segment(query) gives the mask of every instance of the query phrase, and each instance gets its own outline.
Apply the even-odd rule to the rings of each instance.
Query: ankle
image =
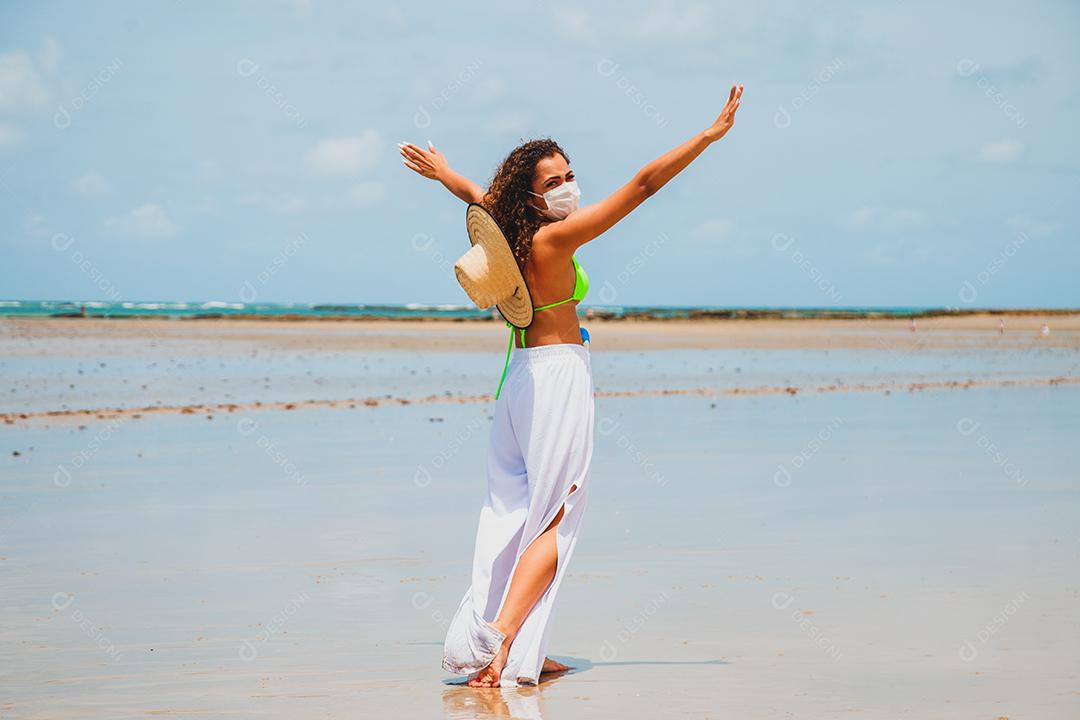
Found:
[[[516,636],[516,629],[509,623],[497,618],[491,625],[506,636],[502,644],[508,644],[512,642]]]

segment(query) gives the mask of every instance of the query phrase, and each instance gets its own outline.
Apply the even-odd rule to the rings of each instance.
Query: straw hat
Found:
[[[515,327],[522,328],[528,327],[533,319],[533,307],[528,287],[506,238],[492,216],[480,204],[470,203],[467,209],[466,220],[467,229],[472,246],[455,264],[454,269],[458,282],[478,308],[483,309],[496,305],[503,318]]]

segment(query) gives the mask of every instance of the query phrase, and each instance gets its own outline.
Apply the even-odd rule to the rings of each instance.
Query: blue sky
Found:
[[[432,140],[458,170],[484,185],[503,156],[524,138],[552,136],[569,152],[586,204],[611,192],[649,161],[711,124],[734,81],[747,86],[734,130],[619,225],[578,252],[594,288],[585,304],[890,306],[1079,306],[1080,74],[1080,5],[1070,3],[783,2],[455,3],[171,2],[3,2],[0,11],[0,297],[33,299],[466,303],[451,264],[467,247],[463,203],[402,167],[395,144]]]

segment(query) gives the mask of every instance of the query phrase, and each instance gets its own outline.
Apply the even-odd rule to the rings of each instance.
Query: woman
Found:
[[[529,141],[513,150],[498,168],[487,191],[453,171],[430,142],[427,150],[405,143],[399,145],[404,164],[422,176],[440,181],[450,192],[466,202],[482,204],[506,236],[536,307],[531,325],[514,333],[496,400],[487,464],[488,493],[477,532],[471,585],[450,624],[442,666],[451,672],[470,673],[469,686],[487,687],[537,683],[543,673],[567,670],[566,666],[546,658],[554,599],[575,544],[586,498],[593,429],[593,389],[590,361],[575,310],[587,287],[587,277],[573,255],[578,248],[604,233],[668,182],[732,127],[744,88],[733,85],[723,111],[710,127],[643,167],[632,180],[598,203],[578,208],[579,193],[567,154],[551,139]]]

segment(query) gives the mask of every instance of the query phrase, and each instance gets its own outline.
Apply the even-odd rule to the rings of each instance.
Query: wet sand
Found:
[[[5,424],[0,425],[0,572],[3,578],[0,717],[33,718],[266,715],[272,717],[898,717],[1072,718],[1080,715],[1080,478],[1073,448],[1080,423],[1080,325],[1052,316],[1050,337],[1040,336],[1041,318],[1007,318],[1004,338],[992,317],[921,321],[913,335],[906,321],[746,321],[757,324],[597,323],[591,326],[598,397],[592,500],[555,620],[552,654],[576,670],[533,689],[483,692],[461,687],[439,668],[442,634],[468,580],[493,392],[505,347],[505,329],[493,324],[186,322],[36,320],[0,322]]]
[[[484,403],[493,399],[494,385],[484,377],[500,370],[506,328],[493,322],[318,321],[117,319],[41,319],[0,320],[0,362],[13,383],[0,406],[2,423],[128,418],[164,413],[203,415],[268,410],[295,410],[319,407],[368,408],[386,404]],[[623,363],[597,379],[598,397],[686,394],[705,395],[846,392],[899,392],[938,389],[1074,383],[1076,350],[1080,350],[1080,315],[988,315],[924,318],[913,332],[906,320],[592,321],[593,351],[603,358],[657,357],[658,363]],[[904,358],[955,358],[933,373],[904,362]],[[759,352],[773,358],[774,371],[754,376]],[[881,358],[892,373],[860,372],[866,361]],[[808,354],[819,359],[820,372],[808,372],[801,363]],[[990,357],[1001,369],[979,368]],[[1049,336],[1039,333],[1044,323],[1054,323]],[[1056,352],[1067,360],[1046,362]],[[999,318],[1006,322],[1005,333],[998,332]],[[500,359],[477,358],[483,352]]]
[[[770,349],[876,349],[886,345],[897,350],[944,349],[963,347],[1002,348],[1058,347],[1080,349],[1080,314],[973,314],[920,318],[913,333],[907,319],[826,320],[822,319],[672,320],[581,320],[592,329],[594,349],[621,351],[669,349],[749,348]],[[253,346],[278,349],[451,351],[480,352],[505,350],[507,335],[505,324],[492,321],[403,321],[387,320],[291,321],[277,320],[128,318],[124,319],[72,318],[2,318],[0,324],[3,333],[29,341],[21,352],[47,351],[50,355],[79,347],[64,341],[95,343],[106,353],[127,341],[157,340],[196,347],[209,342],[246,350]],[[1052,331],[1044,338],[1039,331],[1045,323]],[[999,336],[999,319],[1007,325],[1005,333]],[[61,340],[61,346],[52,346],[51,340]]]

